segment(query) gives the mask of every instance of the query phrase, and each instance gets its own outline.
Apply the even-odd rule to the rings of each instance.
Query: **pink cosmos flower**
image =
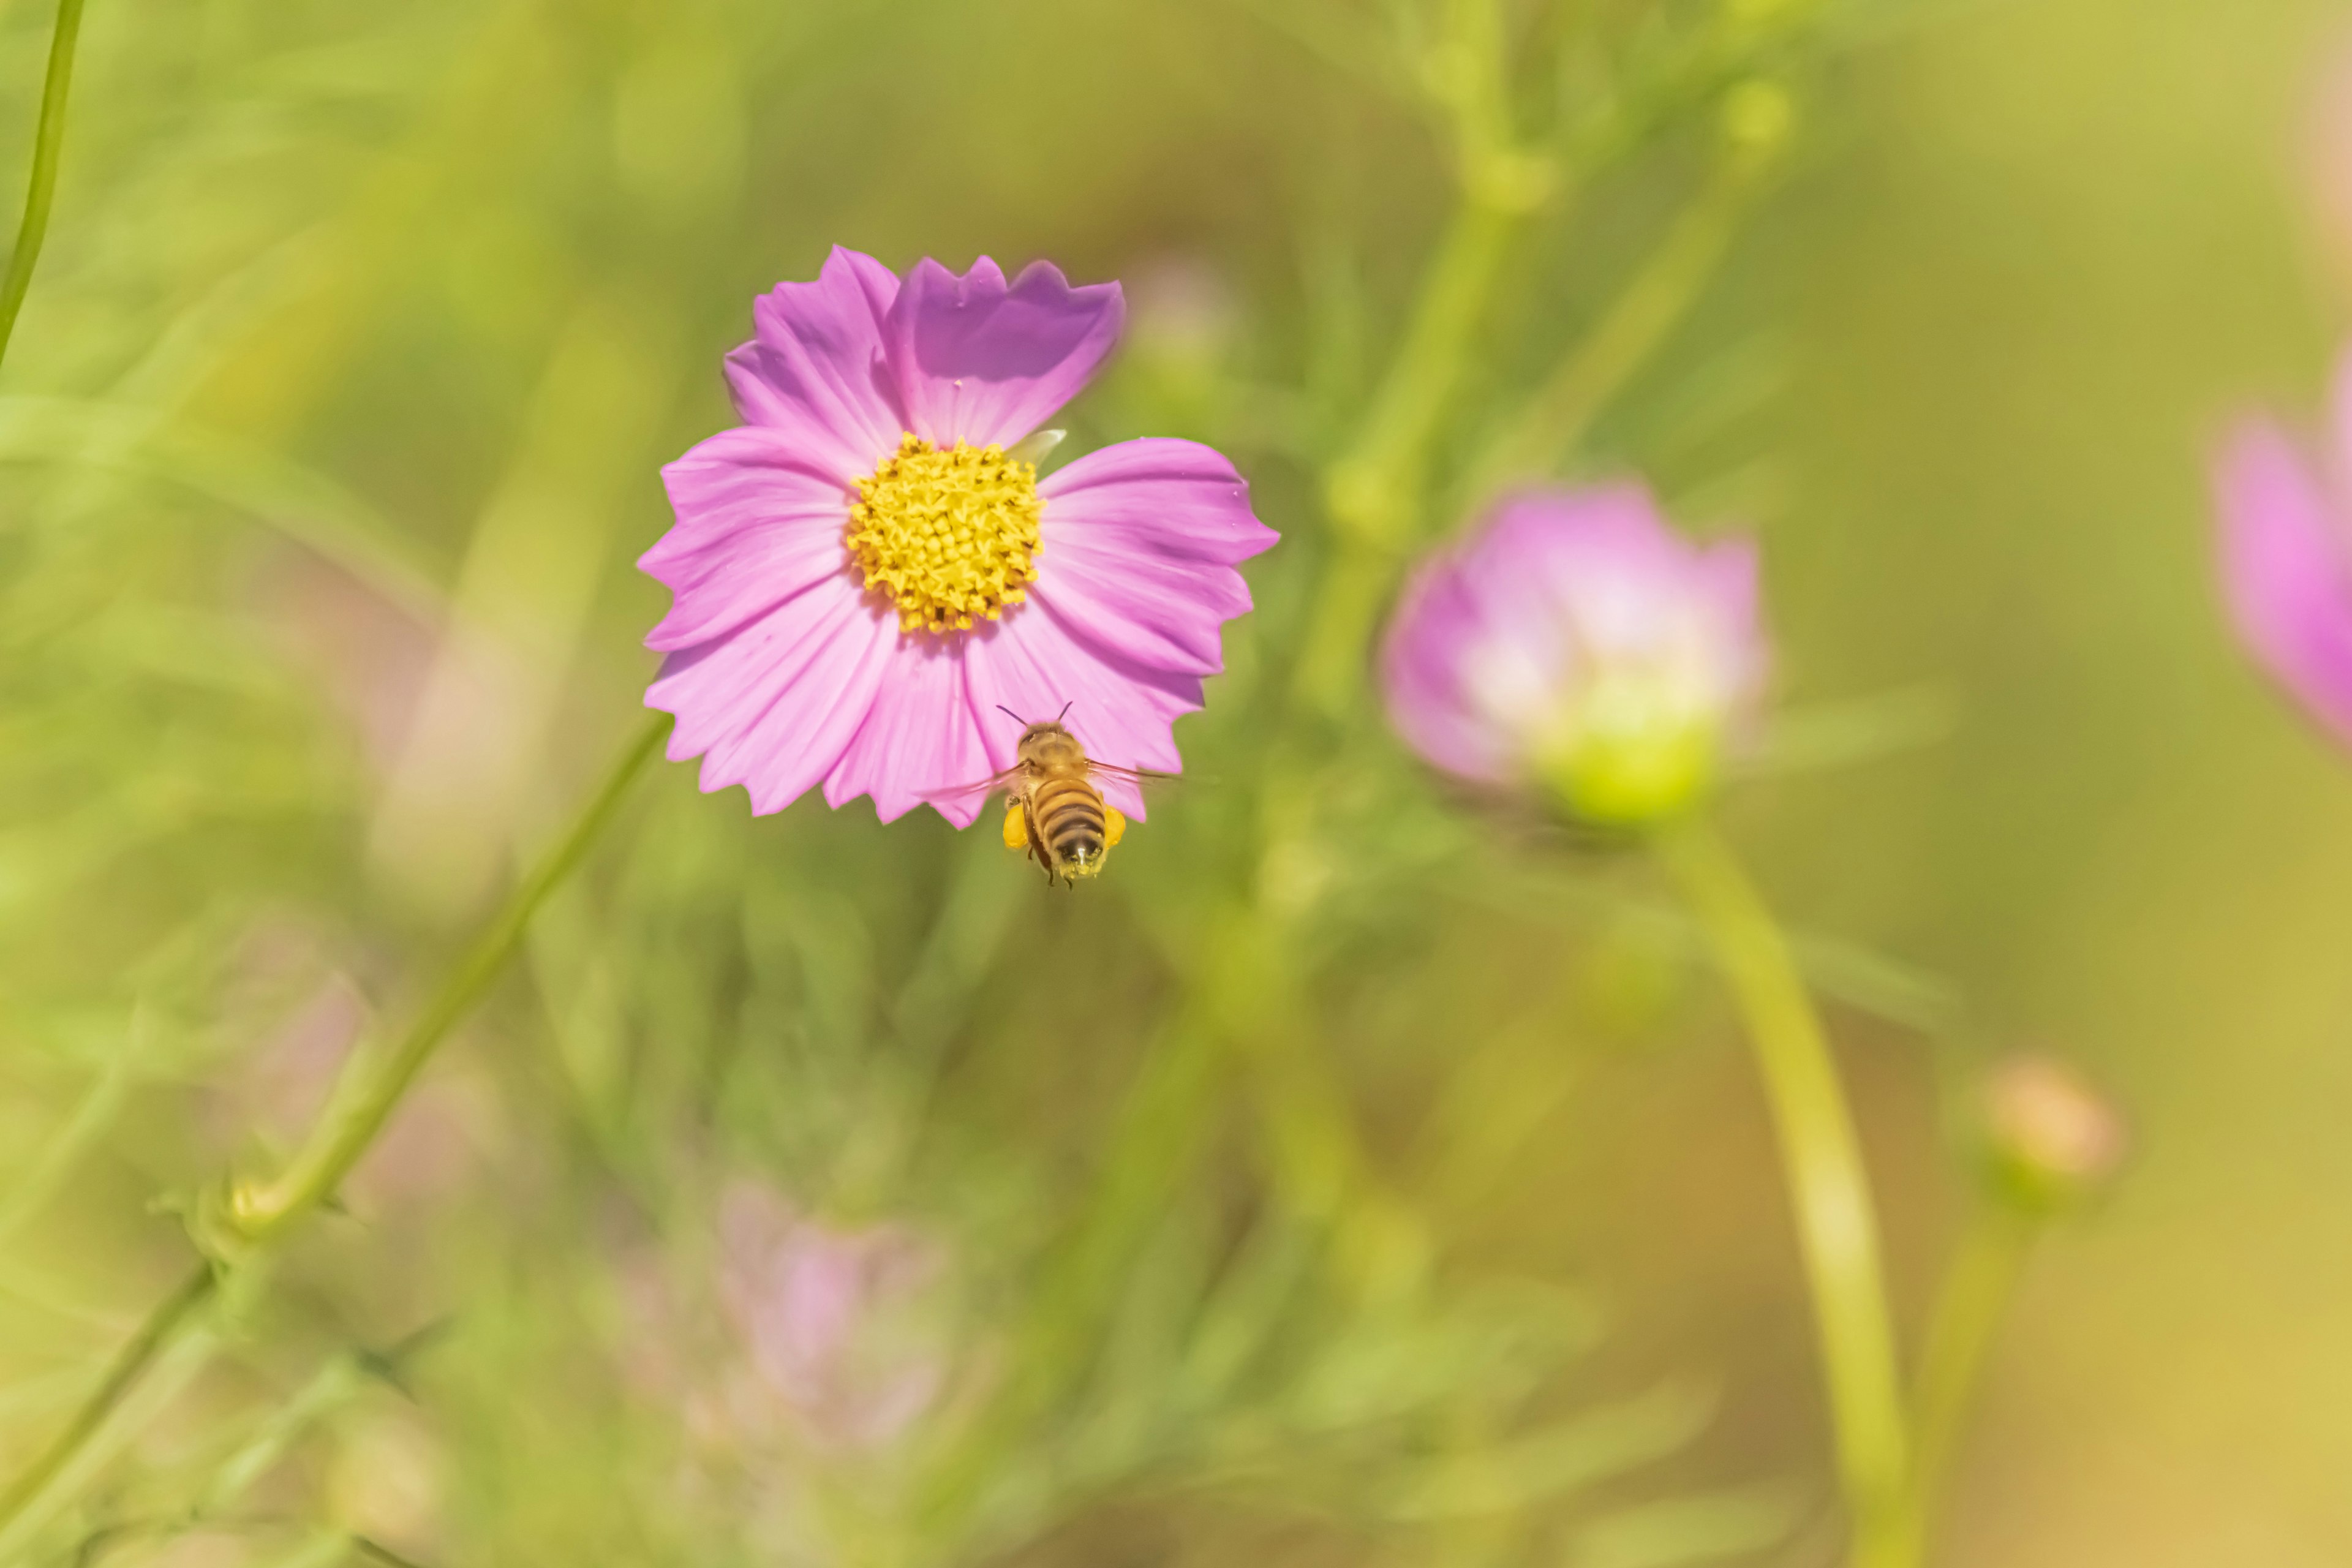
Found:
[[[816,785],[834,807],[867,794],[887,821],[926,801],[965,826],[982,803],[950,792],[1012,765],[1021,726],[998,710],[1043,720],[1071,705],[1067,723],[1097,761],[1173,772],[1172,720],[1201,706],[1202,678],[1222,668],[1221,625],[1252,607],[1236,564],[1273,544],[1232,464],[1207,447],[1171,438],[1133,440],[1086,455],[1041,480],[1023,443],[1085,385],[1115,345],[1124,315],[1117,284],[1073,288],[1052,265],[1034,264],[1011,281],[985,257],[961,277],[926,258],[901,279],[871,258],[836,247],[814,283],[782,283],[754,305],[756,336],[727,357],[727,375],[742,425],[705,441],[663,471],[677,521],[639,564],[674,592],[674,607],[646,640],[667,657],[646,702],[676,715],[670,758],[701,757],[704,791],[745,784],[756,813],[777,812]],[[1141,802],[1114,780],[1104,786],[1120,810],[1140,816]]]
[[[1710,779],[1720,749],[1751,714],[1769,662],[1759,615],[1756,552],[1745,540],[1701,549],[1669,529],[1645,489],[1625,486],[1530,491],[1502,501],[1463,542],[1424,563],[1409,581],[1384,642],[1381,675],[1394,727],[1431,763],[1481,784],[1547,789],[1585,818],[1619,824],[1648,820],[1681,807]]]
[[[2337,370],[2327,431],[2315,453],[2273,421],[2260,417],[2244,420],[2227,443],[2214,469],[2214,485],[2221,528],[2221,568],[2228,605],[2238,636],[2261,665],[2341,741],[2352,746],[2352,353],[2347,353]]]

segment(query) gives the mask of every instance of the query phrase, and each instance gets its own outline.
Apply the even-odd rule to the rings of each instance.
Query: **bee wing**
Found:
[[[1135,769],[1100,763],[1088,759],[1087,769],[1090,775],[1106,776],[1133,784],[1139,789],[1149,788],[1156,792],[1185,782],[1183,775],[1146,769]]]
[[[1009,790],[1027,771],[1025,763],[1016,763],[1013,766],[984,779],[969,784],[920,792],[920,798],[936,805],[940,803],[963,804],[972,802],[1001,791]]]
[[[1197,786],[1202,780],[1148,769],[1131,768],[1088,760],[1087,772],[1091,779],[1111,797],[1111,803],[1130,813],[1139,812],[1152,800],[1164,796],[1171,787],[1191,784]],[[1133,793],[1122,803],[1119,784]]]

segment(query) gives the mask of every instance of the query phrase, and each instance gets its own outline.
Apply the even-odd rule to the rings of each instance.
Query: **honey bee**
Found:
[[[1025,726],[1013,765],[974,789],[1003,790],[1009,797],[1002,834],[1007,848],[1021,849],[1044,868],[1050,886],[1057,881],[1068,886],[1100,873],[1109,849],[1120,841],[1127,823],[1122,814],[1108,803],[1093,779],[1107,776],[1136,783],[1168,779],[1171,775],[1110,765],[1089,758],[1076,737],[1060,721],[1068,712],[1067,705],[1055,721],[1032,722],[1000,708]]]

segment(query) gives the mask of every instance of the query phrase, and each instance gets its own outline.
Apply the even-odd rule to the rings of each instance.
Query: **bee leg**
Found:
[[[1024,804],[1017,798],[1009,803],[1002,828],[1002,837],[1004,846],[1010,849],[1023,849],[1028,847],[1032,842],[1028,828]]]
[[[1104,844],[1105,848],[1117,846],[1122,838],[1128,821],[1120,812],[1106,804],[1104,807],[1105,825]]]
[[[1050,889],[1057,879],[1055,861],[1043,838],[1034,817],[1024,813],[1023,825],[1029,856],[1045,868]],[[1009,822],[1006,830],[1010,842],[1011,826]]]

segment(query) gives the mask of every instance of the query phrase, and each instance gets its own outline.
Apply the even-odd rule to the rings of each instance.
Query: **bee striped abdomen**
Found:
[[[1098,791],[1082,777],[1051,777],[1033,786],[1028,802],[1031,822],[1054,867],[1065,875],[1089,875],[1098,868],[1108,842],[1104,802]]]

